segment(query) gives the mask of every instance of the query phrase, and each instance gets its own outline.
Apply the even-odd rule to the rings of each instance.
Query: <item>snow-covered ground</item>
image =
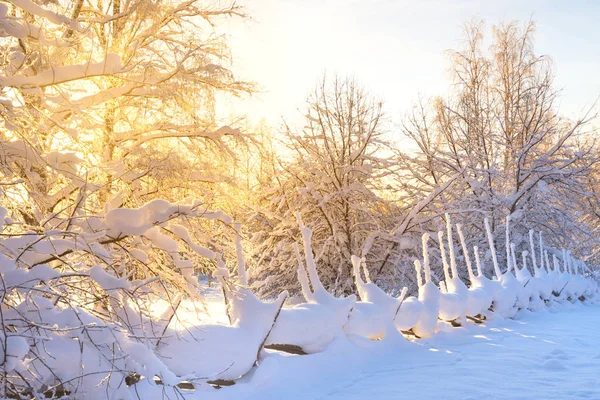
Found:
[[[575,305],[566,307],[557,312],[526,313],[517,320],[504,320],[492,321],[482,326],[470,325],[467,329],[451,327],[429,339],[405,343],[391,343],[357,340],[352,343],[340,340],[324,353],[307,356],[291,356],[269,355],[249,381],[218,391],[219,398],[355,399],[600,399],[600,341],[598,335],[600,324],[600,306]]]
[[[372,341],[358,337],[339,337],[322,353],[298,356],[275,352],[263,352],[261,364],[235,385],[218,390],[200,390],[195,393],[183,391],[187,398],[224,399],[427,399],[600,399],[600,342],[598,336],[600,325],[600,306],[568,303],[554,306],[550,311],[520,313],[515,320],[495,319],[481,325],[470,324],[465,328],[455,328],[443,322],[439,332],[429,339]]]

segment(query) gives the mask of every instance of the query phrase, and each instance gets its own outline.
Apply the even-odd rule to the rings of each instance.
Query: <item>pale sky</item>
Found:
[[[228,21],[222,29],[229,34],[234,59],[233,70],[241,78],[254,81],[261,85],[263,92],[243,101],[222,100],[219,110],[223,114],[244,112],[253,122],[264,118],[274,126],[284,118],[291,120],[299,118],[307,95],[324,72],[355,76],[369,91],[385,101],[388,114],[396,120],[409,111],[419,95],[426,98],[447,93],[449,80],[446,50],[460,48],[463,22],[476,18],[484,18],[488,27],[501,21],[533,19],[537,23],[536,54],[548,54],[554,59],[557,71],[556,86],[563,89],[561,104],[562,112],[574,118],[584,106],[593,102],[600,94],[600,1],[588,0],[559,1],[525,0],[488,1],[456,0],[240,0],[238,4],[245,6],[253,21]]]

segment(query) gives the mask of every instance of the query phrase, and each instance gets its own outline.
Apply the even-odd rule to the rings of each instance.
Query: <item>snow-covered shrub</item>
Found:
[[[421,230],[415,222],[416,214],[425,206],[419,204],[422,197],[400,192],[389,185],[397,165],[395,158],[381,155],[394,152],[386,137],[387,131],[382,103],[371,95],[354,79],[337,77],[330,80],[325,77],[308,99],[301,126],[286,125],[282,133],[291,157],[282,163],[276,182],[265,189],[260,204],[250,223],[254,236],[256,267],[251,273],[254,288],[265,297],[283,289],[299,292],[295,276],[296,264],[292,250],[292,245],[298,233],[294,215],[299,211],[313,232],[312,241],[319,273],[324,286],[334,294],[347,294],[353,292],[352,255],[366,258],[367,265],[372,269],[373,280],[386,290],[402,283],[395,275],[399,272],[396,260],[398,254],[413,255]],[[399,206],[401,202],[411,205],[407,210]],[[437,196],[441,190],[433,190]],[[391,278],[385,282],[382,277]]]
[[[156,356],[155,351],[176,311],[183,294],[201,302],[194,266],[185,256],[190,251],[209,260],[216,260],[217,253],[194,242],[184,224],[195,219],[217,219],[227,226],[231,219],[220,212],[212,212],[199,202],[191,201],[174,204],[159,199],[136,209],[117,208],[96,216],[81,215],[64,221],[63,228],[24,232],[21,225],[10,221],[2,207],[4,235],[0,240],[0,262],[3,351],[7,361],[2,373],[6,383],[1,389],[4,396],[22,393],[33,396],[45,393],[50,396],[68,393],[75,398],[86,398],[113,391],[123,394],[130,379],[152,379],[156,376],[167,385],[176,385],[180,379]],[[151,308],[160,299],[170,304],[163,313],[156,314]],[[63,363],[64,356],[73,362]]]

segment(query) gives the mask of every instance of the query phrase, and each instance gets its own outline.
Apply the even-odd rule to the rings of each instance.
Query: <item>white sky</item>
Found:
[[[234,59],[233,71],[241,78],[257,82],[264,92],[242,101],[222,100],[219,110],[222,115],[246,113],[251,121],[265,119],[276,126],[283,117],[289,120],[298,118],[307,95],[325,71],[355,76],[369,91],[385,101],[389,116],[396,120],[409,111],[420,94],[424,98],[447,93],[449,80],[445,50],[461,47],[462,23],[473,18],[483,18],[489,26],[500,21],[533,19],[537,23],[536,54],[551,54],[557,69],[556,87],[563,88],[561,110],[572,117],[596,99],[600,93],[600,1],[518,0],[493,1],[450,0],[239,0],[238,4],[245,6],[253,21],[229,21],[224,28],[229,35]]]

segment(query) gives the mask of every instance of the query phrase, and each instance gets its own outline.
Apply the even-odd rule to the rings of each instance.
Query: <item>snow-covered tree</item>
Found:
[[[271,281],[277,287],[297,289],[295,280],[296,260],[291,246],[299,237],[294,213],[300,212],[305,223],[313,232],[313,247],[316,253],[316,260],[323,283],[335,291],[348,291],[352,284],[351,256],[357,254],[367,255],[361,247],[372,232],[392,230],[395,217],[395,207],[388,199],[391,189],[387,183],[393,169],[393,161],[387,157],[392,153],[386,134],[386,122],[381,103],[372,97],[353,79],[336,77],[332,79],[323,78],[307,101],[303,128],[284,125],[288,157],[288,161],[280,163],[273,188],[265,193],[265,201],[254,217],[253,227],[257,232],[253,239],[257,246],[255,254],[259,268],[252,272],[254,279],[260,281],[259,285],[268,289]]]
[[[197,269],[213,270],[222,257],[226,262],[235,259],[234,240],[238,230],[230,217],[212,207],[233,207],[222,200],[236,156],[234,149],[247,141],[239,129],[218,125],[213,110],[215,90],[237,95],[252,90],[252,84],[237,81],[231,71],[227,44],[216,28],[223,17],[245,17],[238,5],[207,1],[162,1],[39,2],[16,0],[0,4],[0,113],[3,123],[0,129],[0,230],[0,268],[2,283],[2,356],[4,360],[0,397],[72,394],[94,396],[94,391],[127,390],[126,380],[134,376],[159,377],[168,385],[178,384],[176,377],[153,353],[184,295],[200,302]],[[158,302],[167,302],[167,310],[162,316],[149,309]],[[63,358],[81,361],[59,371]]]
[[[139,206],[156,197],[162,197],[172,201],[192,195],[201,195],[208,202],[210,193],[218,192],[220,183],[227,181],[222,172],[235,156],[230,146],[244,135],[229,126],[217,127],[213,110],[214,91],[237,94],[252,91],[252,85],[236,80],[229,68],[227,43],[214,27],[220,19],[232,16],[244,17],[243,11],[236,4],[196,1],[106,1],[92,4],[85,1],[37,3],[26,0],[5,3],[0,6],[4,61],[0,67],[1,104],[4,123],[0,145],[4,154],[1,165],[3,174],[19,186],[13,191],[5,191],[5,195],[26,204],[17,210],[28,225],[39,226],[47,214],[73,213],[79,198],[84,198],[77,207],[89,207],[98,212],[119,193],[113,204]]]
[[[483,237],[479,224],[484,215],[489,216],[494,230],[506,215],[511,215],[514,225],[515,243],[525,245],[528,226],[555,233],[556,246],[565,237],[579,237],[582,231],[581,220],[577,212],[570,212],[574,188],[583,188],[577,196],[586,196],[591,193],[583,185],[590,170],[598,159],[589,136],[596,116],[592,107],[576,121],[567,120],[559,113],[558,92],[554,87],[554,70],[550,57],[535,55],[534,48],[535,24],[528,22],[522,26],[517,23],[506,23],[493,27],[493,41],[488,53],[483,48],[483,23],[466,24],[466,39],[464,48],[450,53],[454,81],[450,96],[420,103],[404,123],[404,132],[418,146],[418,151],[407,159],[405,189],[412,192],[428,191],[459,174],[451,189],[429,205],[429,212],[437,215],[444,210],[459,212],[468,240]]]

